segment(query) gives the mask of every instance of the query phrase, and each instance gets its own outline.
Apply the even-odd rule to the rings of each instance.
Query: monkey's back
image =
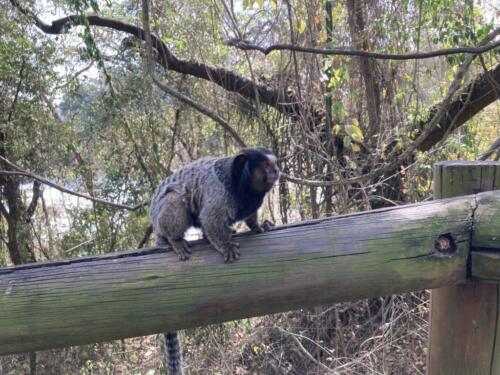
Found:
[[[185,166],[163,180],[154,192],[150,208],[150,216],[154,225],[158,216],[165,209],[169,209],[163,205],[165,196],[170,192],[175,192],[181,195],[186,206],[193,218],[194,223],[196,226],[196,219],[204,205],[212,205],[218,202],[224,202],[225,208],[230,210],[226,214],[230,216],[234,216],[233,212],[234,210],[231,194],[228,190],[230,185],[230,163],[233,158],[225,158],[207,157],[195,161]]]

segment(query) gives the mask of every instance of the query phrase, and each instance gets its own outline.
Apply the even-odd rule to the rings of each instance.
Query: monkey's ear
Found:
[[[248,159],[248,155],[242,153],[235,156],[235,157],[232,164],[232,174],[234,181],[239,181],[243,173],[246,164]]]

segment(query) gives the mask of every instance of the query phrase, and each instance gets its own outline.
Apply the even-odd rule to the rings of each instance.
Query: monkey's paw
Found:
[[[172,244],[172,246],[174,250],[178,256],[179,260],[184,261],[190,258],[191,250],[189,247],[188,243],[184,240],[180,240]]]
[[[272,222],[268,220],[266,220],[261,224],[261,228],[262,228],[264,232],[270,231],[274,228],[275,224]]]
[[[235,242],[230,242],[226,248],[223,253],[225,263],[230,263],[238,259],[239,259],[240,255],[239,248],[239,243]]]
[[[274,223],[270,222],[269,220],[265,220],[261,225],[256,226],[251,229],[253,233],[261,233],[269,231],[273,229],[274,227]]]

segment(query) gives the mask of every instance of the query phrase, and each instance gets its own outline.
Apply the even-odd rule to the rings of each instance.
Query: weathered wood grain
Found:
[[[242,259],[232,264],[224,264],[221,257],[203,240],[194,244],[192,260],[180,262],[173,253],[154,249],[57,262],[0,269],[0,354],[31,351],[156,333],[339,301],[346,301],[459,283],[465,280],[473,212],[476,207],[476,196],[470,196],[344,216],[283,227],[267,233],[256,235],[245,234],[240,236]],[[452,237],[457,250],[451,254],[443,254],[436,250],[436,240],[443,234]]]
[[[497,338],[498,320],[498,285],[474,282],[463,285],[434,289],[431,294],[431,316],[429,340],[428,375],[484,375],[499,374],[499,368],[494,364]],[[434,188],[434,197],[438,199],[496,189],[500,189],[497,176],[500,176],[500,162],[491,162],[457,161],[459,162],[443,162],[435,165]],[[490,208],[484,206],[491,205],[494,209],[500,198],[498,193],[478,194],[478,207],[474,213],[474,230],[471,234],[475,246],[494,245],[488,238],[491,234],[491,226],[486,222],[492,219]],[[472,276],[471,271],[474,267],[475,260],[473,256],[469,261],[468,278]],[[500,227],[495,231],[500,233]]]
[[[499,213],[500,207],[500,200],[496,195],[486,194],[487,195],[481,194],[478,197],[478,207],[474,214],[475,220],[474,230],[472,238],[472,245],[476,250],[496,249],[500,252],[500,217]],[[498,183],[497,188],[500,189],[500,165],[498,168]]]
[[[500,283],[500,251],[475,251],[471,253],[472,273],[472,277],[475,281]],[[498,230],[500,233],[500,228]]]

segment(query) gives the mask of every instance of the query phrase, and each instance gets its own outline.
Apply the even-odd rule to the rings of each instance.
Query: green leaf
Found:
[[[306,27],[306,22],[304,20],[300,19],[298,22],[297,29],[299,33],[303,33],[305,31]]]
[[[347,136],[346,135],[343,139],[343,143],[344,147],[349,149],[351,147],[352,141],[351,137]]]
[[[362,141],[363,139],[363,135],[362,131],[356,121],[354,124],[348,125],[345,126],[346,133],[353,139],[357,141]]]

